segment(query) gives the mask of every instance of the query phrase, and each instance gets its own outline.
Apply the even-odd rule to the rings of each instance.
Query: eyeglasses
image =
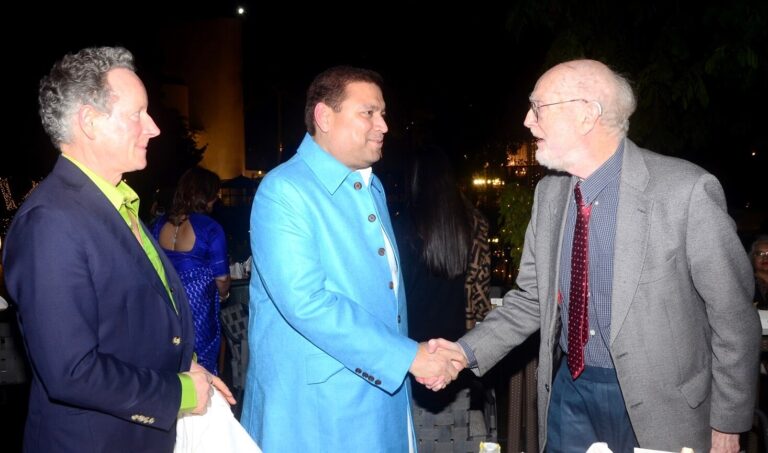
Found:
[[[764,251],[756,251],[754,254],[755,256],[759,258],[764,259],[768,258],[768,250]]]
[[[601,104],[597,101],[591,101],[584,99],[572,99],[540,105],[536,105],[536,101],[531,100],[529,101],[530,109],[533,113],[537,122],[539,119],[539,111],[541,108],[561,104],[575,102],[586,102],[584,103],[594,102],[597,104],[599,111],[599,115],[602,115],[602,108]]]

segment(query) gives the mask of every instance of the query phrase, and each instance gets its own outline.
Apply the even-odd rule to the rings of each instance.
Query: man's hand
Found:
[[[418,382],[427,385],[429,389],[436,390],[444,388],[458,376],[458,373],[462,368],[454,366],[453,361],[462,362],[463,353],[448,349],[442,349],[437,352],[437,346],[432,347],[433,352],[429,352],[429,348],[427,343],[420,343],[416,356],[409,370],[416,378]]]
[[[427,347],[428,353],[435,353],[444,355],[449,354],[452,364],[459,372],[468,366],[468,360],[462,347],[457,343],[440,338],[429,340]],[[431,390],[436,391],[441,390],[447,386],[449,382],[442,382],[436,378],[416,378],[417,382],[421,383]]]
[[[453,365],[460,371],[468,366],[468,359],[462,347],[457,342],[453,342],[441,338],[437,339],[433,339],[428,341],[428,351],[431,353],[442,351],[453,351],[460,354],[460,359],[458,360],[452,358]]]
[[[711,442],[711,448],[710,453],[739,453],[739,434],[725,433],[712,429]]]
[[[416,377],[416,381],[435,391],[443,389],[453,380],[457,377],[459,372],[467,366],[467,359],[461,347],[454,343],[442,339],[434,340],[420,344],[419,352],[411,368],[411,372]],[[443,372],[435,374],[433,373],[426,373],[418,374],[414,370],[422,352],[426,352],[428,358],[441,364]],[[448,361],[447,365],[444,361]]]
[[[213,393],[212,376],[207,370],[193,362],[190,371],[185,373],[191,377],[195,387],[197,406],[191,412],[194,414],[201,415],[205,414],[209,405],[210,399]]]
[[[198,363],[193,361],[189,372],[185,373],[192,377],[195,387],[197,399],[197,406],[191,413],[202,415],[206,413],[211,398],[213,394],[214,387],[223,395],[230,405],[235,404],[236,401],[231,392],[224,382],[218,377],[214,376]]]

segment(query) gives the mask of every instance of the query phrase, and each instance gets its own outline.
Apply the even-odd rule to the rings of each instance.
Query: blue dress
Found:
[[[214,278],[229,275],[226,240],[223,229],[218,223],[206,215],[193,213],[188,218],[196,237],[194,245],[190,251],[182,252],[163,249],[177,271],[187,294],[193,317],[195,332],[195,350],[198,363],[214,374],[218,374],[217,361],[220,348],[221,335],[219,319],[219,297]],[[162,228],[168,220],[167,216],[162,216],[153,225],[151,229],[153,235],[157,240]]]

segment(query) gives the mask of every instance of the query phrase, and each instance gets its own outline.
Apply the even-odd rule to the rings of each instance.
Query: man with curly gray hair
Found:
[[[18,306],[20,323],[33,372],[24,443],[24,451],[91,452],[122,451],[171,452],[174,446],[176,418],[182,410],[204,414],[214,385],[233,402],[227,386],[193,361],[194,333],[191,315],[179,277],[137,216],[139,197],[122,179],[124,173],[145,168],[148,141],[161,132],[147,112],[148,102],[145,87],[135,72],[132,53],[120,47],[97,47],[64,56],[40,82],[39,99],[42,124],[61,154],[52,172],[35,190],[16,214],[8,234],[5,255],[7,289]]]

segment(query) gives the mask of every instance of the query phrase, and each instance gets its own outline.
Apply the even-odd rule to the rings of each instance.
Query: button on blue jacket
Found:
[[[294,157],[272,171],[263,179],[254,200],[251,216],[251,241],[255,270],[250,283],[249,357],[242,423],[264,451],[408,452],[409,388],[405,378],[417,351],[418,344],[407,337],[406,301],[399,270],[395,284],[386,253],[379,252],[386,247],[383,232],[387,235],[399,267],[399,260],[382,184],[373,174],[367,185],[360,174],[349,169],[321,148],[307,134]]]

